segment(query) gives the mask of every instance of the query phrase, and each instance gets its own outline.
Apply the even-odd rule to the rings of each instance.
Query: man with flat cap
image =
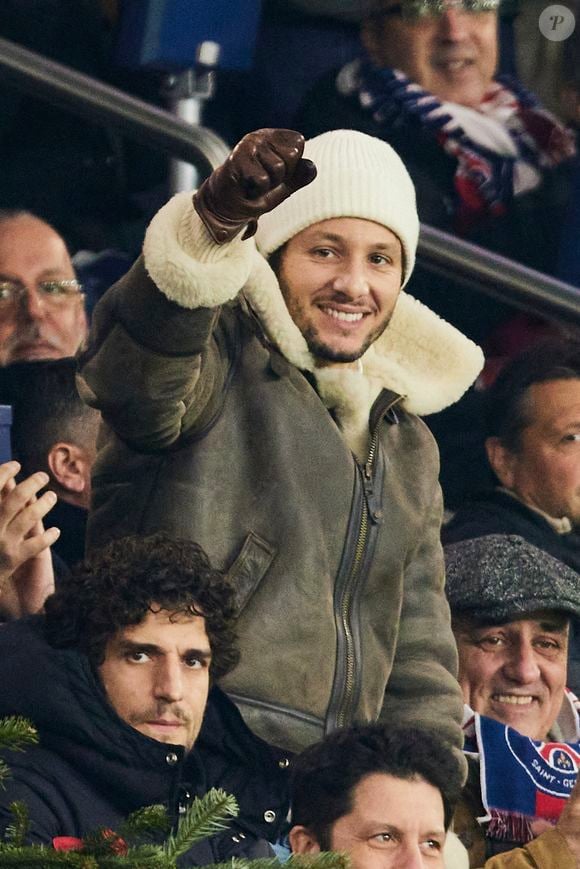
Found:
[[[556,821],[573,787],[580,762],[580,733],[577,698],[566,688],[568,635],[571,618],[580,615],[580,586],[576,572],[547,553],[518,536],[494,534],[463,541],[446,546],[447,592],[459,655],[459,679],[466,706],[464,726],[470,775],[454,825],[470,853],[471,866],[479,866],[490,856],[528,842]]]

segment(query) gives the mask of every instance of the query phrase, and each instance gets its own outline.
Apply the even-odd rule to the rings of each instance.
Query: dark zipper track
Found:
[[[342,585],[339,599],[335,601],[335,615],[338,634],[337,659],[335,677],[325,725],[325,732],[350,725],[359,687],[357,680],[356,639],[354,635],[352,613],[369,550],[369,538],[377,539],[374,527],[380,519],[374,511],[373,482],[379,439],[379,420],[401,400],[402,396],[391,394],[391,401],[380,409],[376,416],[371,412],[371,419],[374,423],[366,460],[363,466],[356,462],[355,490],[351,515],[358,511],[358,526],[350,525],[341,567],[337,576],[337,589]],[[382,489],[382,481],[378,484]],[[375,535],[370,534],[374,529]]]

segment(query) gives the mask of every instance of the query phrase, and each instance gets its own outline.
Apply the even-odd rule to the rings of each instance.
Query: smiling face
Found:
[[[332,825],[330,837],[330,850],[347,852],[353,869],[420,869],[444,867],[443,848],[445,843],[444,808],[441,794],[437,788],[418,776],[409,780],[401,779],[386,773],[373,773],[364,777],[355,787],[351,811],[341,817]],[[302,854],[320,852],[320,846],[304,827],[296,827],[289,833],[293,851]]]
[[[523,619],[496,626],[478,627],[466,621],[458,623],[454,629],[459,655],[459,681],[462,688],[465,702],[475,711],[512,727],[524,735],[536,739],[545,739],[558,716],[564,697],[567,669],[568,622],[562,615],[543,611]]]
[[[387,14],[379,13],[364,24],[362,33],[363,41],[375,65],[399,69],[411,80],[442,100],[473,107],[478,106],[491,83],[497,66],[497,12],[491,11],[473,13],[456,6],[450,6],[439,15],[429,15],[414,21],[405,20],[398,14],[388,15],[388,9],[399,4],[387,0],[382,8]]]
[[[389,229],[371,221],[355,218],[334,218],[314,224],[296,235],[284,247],[278,277],[281,289],[290,314],[305,338],[310,350],[322,364],[337,363],[351,363],[358,359],[385,329],[390,318],[400,290],[402,275],[402,249],[399,239]]]
[[[504,486],[515,492],[522,501],[556,518],[568,517],[573,524],[580,525],[580,379],[563,379],[532,384],[523,400],[523,408],[527,423],[520,435],[517,449],[509,450],[496,438],[490,438],[486,444],[490,464]]]
[[[87,324],[82,295],[71,296],[59,307],[50,306],[40,293],[38,287],[41,282],[75,279],[74,269],[63,240],[53,229],[42,221],[30,216],[20,216],[0,222],[0,280],[14,281],[26,288],[26,292],[13,306],[0,312],[0,365],[6,365],[14,362],[61,358],[74,355],[86,336]]]
[[[140,624],[122,629],[107,643],[104,662],[99,668],[99,675],[109,701],[119,716],[128,724],[143,734],[161,742],[184,746],[187,750],[191,749],[200,730],[209,690],[209,667],[211,656],[204,618],[185,614],[174,615],[165,610],[154,608]]]

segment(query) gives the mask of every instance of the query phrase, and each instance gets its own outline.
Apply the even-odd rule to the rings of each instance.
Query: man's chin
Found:
[[[18,346],[11,352],[7,356],[7,360],[5,364],[9,364],[17,362],[26,362],[48,360],[54,360],[63,358],[63,353],[60,349],[50,345],[44,344],[30,344]]]
[[[306,334],[305,337],[311,354],[319,361],[326,364],[344,364],[356,362],[362,357],[374,339],[368,338],[362,341],[357,342],[325,341],[319,334],[313,335]]]

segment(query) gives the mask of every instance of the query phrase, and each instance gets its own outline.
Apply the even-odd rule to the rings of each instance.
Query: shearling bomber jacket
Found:
[[[360,372],[318,371],[302,336],[289,316],[273,274],[250,240],[215,247],[193,213],[187,196],[178,195],[156,216],[148,232],[142,260],[106,294],[95,311],[89,346],[81,358],[80,390],[87,401],[102,410],[104,422],[94,475],[88,546],[93,548],[112,536],[163,530],[198,541],[216,566],[229,572],[237,587],[241,662],[221,685],[236,702],[250,728],[272,744],[296,752],[336,727],[381,718],[399,724],[430,725],[460,749],[462,702],[455,676],[456,654],[445,596],[440,531],[441,509],[437,450],[430,433],[413,411],[429,412],[457,399],[476,376],[482,361],[479,348],[403,292],[387,331],[364,356]]]

